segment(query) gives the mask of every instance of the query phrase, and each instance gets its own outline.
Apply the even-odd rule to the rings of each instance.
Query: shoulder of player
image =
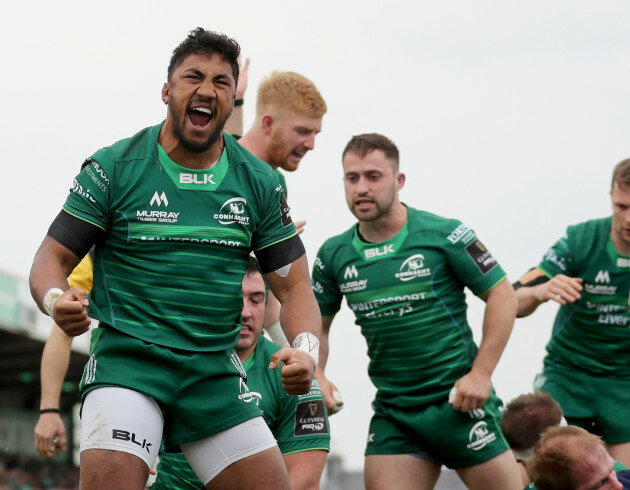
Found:
[[[607,240],[610,232],[610,227],[612,223],[612,216],[589,220],[587,221],[568,226],[567,231],[568,235],[578,239],[582,238],[586,236],[590,240],[597,238],[600,236]]]
[[[574,259],[585,258],[592,254],[594,250],[605,248],[609,240],[612,221],[612,217],[595,219],[568,226],[564,238],[566,245],[573,254],[578,254]]]
[[[456,243],[458,238],[472,232],[472,228],[464,224],[459,220],[442,216],[426,211],[417,209],[407,206],[409,214],[408,221],[409,233],[421,233],[425,236],[429,233],[433,233],[438,237],[444,237],[451,243]]]
[[[131,137],[120,140],[108,146],[102,148],[95,153],[83,163],[82,169],[89,164],[96,165],[102,169],[105,173],[111,172],[116,165],[123,164],[144,162],[148,158],[154,161],[159,161],[157,149],[157,141],[161,125],[144,128]]]

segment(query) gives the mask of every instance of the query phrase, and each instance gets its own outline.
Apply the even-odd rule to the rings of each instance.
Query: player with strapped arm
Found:
[[[276,171],[279,167],[293,172],[303,155],[314,147],[315,135],[320,131],[323,116],[327,109],[324,99],[311,81],[299,74],[292,72],[274,72],[263,80],[258,89],[257,116],[255,121],[245,136],[239,139],[239,143],[253,154],[269,163]],[[42,409],[48,410],[59,405],[60,388],[66,373],[72,338],[67,336],[60,329],[54,328],[45,347],[42,362]],[[36,446],[42,456],[52,456],[51,443],[57,437],[65,450],[65,429],[59,413],[47,411],[41,414],[36,430]],[[249,58],[240,66],[234,110],[226,122],[225,131],[231,134],[242,134],[243,101],[248,81]],[[265,328],[274,342],[282,347],[289,345],[279,323],[279,303],[274,297],[267,301]],[[278,171],[280,181],[288,198],[284,176]],[[338,405],[335,411],[344,406],[337,392]],[[296,222],[299,232],[305,222]],[[90,289],[92,272],[90,263],[89,267]]]
[[[454,469],[470,489],[505,490],[522,488],[517,464],[500,431],[499,410],[501,403],[492,390],[491,376],[510,335],[516,311],[516,301],[512,287],[498,263],[470,228],[457,221],[414,209],[400,202],[398,193],[405,183],[405,175],[399,171],[399,152],[393,142],[380,134],[364,134],[351,138],[342,155],[346,201],[359,223],[347,231],[326,241],[320,249],[313,267],[313,286],[323,319],[320,367],[316,374],[328,405],[332,406],[331,393],[322,372],[328,356],[328,333],[344,295],[367,342],[369,359],[368,373],[377,390],[367,443],[365,465],[365,482],[368,489],[389,489],[395,480],[397,489],[426,489],[435,487],[442,463]],[[479,350],[475,344],[466,317],[465,286],[486,302],[482,341]]]
[[[277,440],[287,466],[292,490],[318,490],[330,443],[329,429],[325,405],[318,385],[315,379],[310,394],[298,396],[286,394],[282,388],[279,372],[268,368],[271,357],[280,348],[262,336],[265,307],[266,287],[256,260],[252,259],[242,283],[243,295],[242,327],[240,339],[235,349],[248,376],[247,387],[240,396],[260,406],[264,418]],[[151,490],[179,490],[204,488],[181,453],[163,453],[158,466],[158,477]]]
[[[547,251],[541,263],[522,277],[515,285],[518,302],[518,316],[523,317],[531,314],[543,303],[550,300],[560,303],[542,372],[536,377],[535,386],[549,392],[560,404],[568,422],[588,429],[597,424],[614,458],[630,467],[630,423],[626,414],[630,401],[630,307],[630,158],[617,164],[614,170],[610,192],[613,212],[611,217],[592,220],[568,227],[566,234]]]
[[[281,322],[295,349],[284,349],[273,355],[271,367],[282,365],[282,386],[289,394],[308,394],[317,360],[317,338],[320,328],[304,252],[276,174],[222,131],[232,109],[238,77],[238,44],[225,36],[197,28],[174,50],[161,96],[168,107],[166,121],[100,150],[86,160],[65,204],[36,254],[29,279],[35,302],[70,336],[86,332],[91,317],[100,323],[92,332],[91,355],[82,380],[81,488],[143,488],[163,435],[168,451],[181,448],[208,489],[231,484],[256,488],[289,488],[289,480],[282,456],[258,408],[238,397],[246,375],[233,348],[240,336],[241,282],[253,249],[271,288],[281,302]],[[89,296],[80,288],[68,288],[66,278],[94,243],[94,286]]]
[[[41,391],[40,416],[35,428],[35,447],[42,457],[51,458],[56,450],[65,450],[67,445],[66,430],[60,414],[60,398],[62,385],[68,369],[73,337],[67,335],[58,326],[54,324],[43,350],[41,364]],[[225,131],[229,134],[242,131],[242,101],[247,87],[249,58],[241,66],[239,57],[239,70],[234,109],[225,124]],[[78,287],[88,292],[92,289],[93,273],[91,251],[72,272],[68,279],[70,287]]]

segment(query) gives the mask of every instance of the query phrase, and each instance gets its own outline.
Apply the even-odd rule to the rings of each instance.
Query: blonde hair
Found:
[[[321,94],[313,82],[298,73],[285,71],[274,71],[259,84],[256,108],[258,115],[262,115],[271,107],[281,109],[288,109],[298,113],[314,117],[322,117],[327,111],[327,106]]]

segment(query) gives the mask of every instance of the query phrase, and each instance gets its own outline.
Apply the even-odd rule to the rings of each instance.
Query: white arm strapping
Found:
[[[280,322],[276,322],[269,326],[265,329],[271,340],[278,346],[282,348],[285,347],[291,347],[282,329]]]
[[[48,315],[52,318],[52,314],[54,306],[57,300],[64,292],[61,288],[51,288],[46,292],[44,297],[42,303],[43,308]]]
[[[319,362],[319,340],[313,333],[309,332],[302,332],[294,339],[292,347],[297,350],[300,350],[310,355],[313,358],[316,368]]]

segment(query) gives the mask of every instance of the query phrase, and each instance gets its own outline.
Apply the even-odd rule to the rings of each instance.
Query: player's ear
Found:
[[[401,172],[397,172],[396,179],[396,189],[397,191],[401,190],[404,186],[406,179],[406,178],[405,174]]]
[[[271,134],[273,125],[274,123],[274,119],[273,115],[267,113],[262,116],[262,121],[261,119],[263,133],[267,136]]]
[[[162,90],[162,99],[164,103],[164,104],[168,104],[169,98],[170,89],[170,85],[168,83],[164,83]]]

